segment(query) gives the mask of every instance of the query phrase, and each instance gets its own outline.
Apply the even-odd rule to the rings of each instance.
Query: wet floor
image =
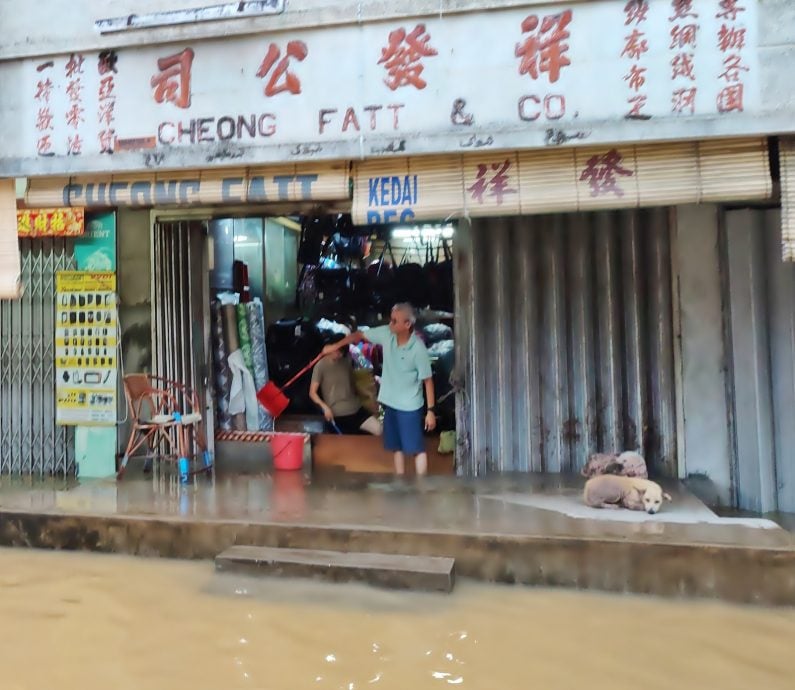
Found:
[[[581,496],[583,479],[556,475],[523,475],[468,481],[452,477],[434,477],[418,482],[350,475],[309,478],[295,471],[271,474],[217,477],[215,481],[200,479],[186,487],[165,480],[159,483],[144,478],[61,483],[0,479],[0,510],[122,516],[157,516],[198,521],[227,520],[255,523],[284,523],[317,526],[368,527],[416,532],[448,532],[479,535],[535,535],[583,538],[614,538],[683,544],[712,544],[795,549],[795,535],[771,521],[747,517],[718,517],[677,481],[665,486],[675,499],[654,516],[628,511],[604,511],[584,507]]]
[[[0,549],[0,665],[3,690],[140,690],[304,690],[309,688],[422,690],[452,685],[481,690],[543,688],[553,690],[696,689],[792,689],[792,642],[795,638],[795,611],[542,590],[463,583],[452,596],[398,593],[355,586],[253,579],[214,574],[210,564],[104,556]]]

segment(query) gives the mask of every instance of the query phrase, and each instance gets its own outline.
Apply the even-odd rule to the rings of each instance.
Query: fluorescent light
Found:
[[[432,240],[441,238],[450,239],[454,237],[454,228],[450,225],[438,226],[427,225],[425,226],[405,226],[397,227],[392,230],[392,237],[396,239],[403,239]]]
[[[280,14],[284,12],[285,6],[285,0],[254,0],[243,2],[235,2],[211,6],[189,9],[158,12],[137,15],[133,14],[121,17],[102,19],[95,21],[95,30],[102,34],[115,33],[139,29],[163,27],[229,19]]]

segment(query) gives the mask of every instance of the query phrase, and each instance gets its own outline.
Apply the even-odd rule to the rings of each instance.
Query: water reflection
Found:
[[[120,557],[0,550],[0,659],[3,690],[106,690],[234,690],[238,688],[297,690],[312,687],[334,689],[421,690],[449,685],[488,690],[522,688],[612,690],[624,688],[662,690],[698,688],[792,690],[792,641],[795,637],[795,612],[517,588],[462,585],[453,596],[398,593],[351,586],[265,580],[245,580],[213,574],[211,564],[136,560]]]

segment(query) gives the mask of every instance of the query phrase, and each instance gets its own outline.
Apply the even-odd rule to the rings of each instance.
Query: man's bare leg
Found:
[[[416,456],[415,463],[416,472],[417,476],[424,476],[427,474],[427,470],[428,460],[427,453],[421,453]]]
[[[395,474],[401,476],[405,474],[405,455],[401,452],[395,452],[394,456]]]

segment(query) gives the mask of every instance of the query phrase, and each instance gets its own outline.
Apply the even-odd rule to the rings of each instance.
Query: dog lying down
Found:
[[[582,476],[591,477],[608,474],[648,479],[647,467],[644,458],[638,453],[634,451],[627,451],[620,454],[597,453],[590,456],[585,466],[581,472]]]
[[[585,485],[583,495],[585,504],[594,508],[616,509],[623,508],[655,514],[660,510],[663,500],[672,501],[671,496],[663,492],[661,486],[654,482],[646,479],[609,474],[594,477],[588,480]]]

